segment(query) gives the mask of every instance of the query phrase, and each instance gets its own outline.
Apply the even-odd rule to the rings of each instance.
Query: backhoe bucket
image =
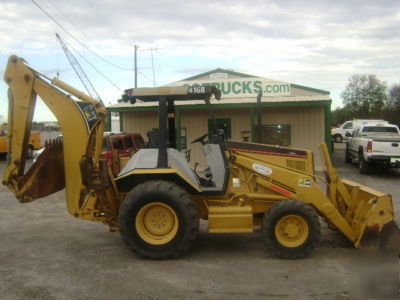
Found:
[[[345,217],[354,231],[356,238],[354,243],[357,248],[368,248],[394,250],[400,251],[400,230],[394,219],[393,206],[391,196],[349,180],[343,179],[341,181],[344,185],[349,193],[350,199],[345,213]]]
[[[30,202],[36,199],[45,197],[58,191],[65,187],[65,180],[63,160],[63,154],[62,141],[55,140],[46,143],[44,151],[39,155],[37,159],[24,176],[19,178],[17,186],[17,199],[21,202]]]

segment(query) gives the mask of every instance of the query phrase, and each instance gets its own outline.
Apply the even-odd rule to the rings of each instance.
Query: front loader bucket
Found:
[[[338,176],[335,168],[333,168],[328,149],[326,144],[320,144],[320,148],[325,167],[328,185],[327,196],[338,211],[334,213],[339,213],[345,220],[347,224],[333,224],[345,235],[353,241],[355,248],[363,248],[384,249],[400,251],[400,230],[394,219],[393,205],[391,196],[363,185],[346,179],[342,179]]]
[[[58,191],[65,187],[65,180],[63,160],[63,154],[62,141],[54,140],[46,143],[44,151],[39,155],[37,159],[23,177],[18,178],[16,195],[18,200],[21,202],[30,202],[36,199],[45,197]]]
[[[394,219],[393,206],[391,196],[349,180],[345,179],[341,179],[349,194],[350,198],[347,204],[347,208],[345,213],[345,217],[354,231],[355,237],[354,245],[358,248],[368,248],[394,250],[400,251],[400,230]]]

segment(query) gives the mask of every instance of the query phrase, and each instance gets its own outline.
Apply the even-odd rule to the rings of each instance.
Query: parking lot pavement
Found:
[[[164,261],[139,260],[122,242],[118,233],[109,233],[104,225],[73,218],[66,212],[64,191],[31,203],[19,204],[7,189],[0,186],[0,299],[84,299],[89,298],[104,299],[169,298],[233,299],[278,297],[283,298],[347,298],[349,294],[349,282],[351,278],[348,257],[357,250],[346,247],[346,242],[340,235],[324,226],[321,246],[314,251],[310,257],[299,260],[282,260],[274,258],[266,251],[260,233],[227,235],[207,234],[204,222],[199,238],[187,255],[176,260]],[[396,208],[396,217],[398,222],[400,204],[399,171],[391,170],[367,176],[358,174],[357,167],[343,164],[343,150],[337,149],[334,154],[334,163],[341,175],[392,194]],[[5,162],[0,160],[0,173],[4,168]]]

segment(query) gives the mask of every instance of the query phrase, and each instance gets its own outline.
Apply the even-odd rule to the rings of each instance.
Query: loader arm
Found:
[[[105,198],[110,202],[115,195],[112,191],[108,172],[99,159],[103,144],[103,136],[106,110],[103,104],[88,96],[56,78],[51,79],[28,66],[24,60],[16,56],[10,56],[4,78],[9,87],[9,120],[8,124],[9,152],[9,158],[8,165],[3,174],[3,182],[16,196],[20,202],[29,202],[53,193],[63,188],[62,182],[65,177],[66,200],[68,211],[75,216],[91,220],[108,221],[104,207],[110,207]],[[36,163],[25,174],[26,151],[37,97],[38,95],[52,112],[60,124],[62,135],[62,146],[57,146],[60,142],[54,142],[47,143],[45,151],[40,155]],[[59,178],[64,177],[54,184],[54,178]],[[61,162],[56,158],[63,158]],[[43,193],[43,186],[47,187]]]
[[[301,170],[288,167],[284,162],[289,155],[295,156],[300,167],[302,160],[310,164],[311,158],[311,151],[299,151],[291,147],[289,152],[284,153],[284,149],[265,145],[249,144],[238,142],[228,142],[235,157],[233,166],[243,171],[236,171],[238,177],[242,176],[242,180],[249,184],[249,191],[246,197],[265,201],[266,207],[271,199],[278,200],[283,197],[300,201],[312,205],[325,220],[336,228],[353,243],[356,248],[380,248],[400,251],[400,231],[394,219],[392,199],[390,195],[352,181],[340,178],[332,165],[327,148],[325,144],[320,145],[325,165],[327,180],[320,178],[305,168]],[[326,186],[318,184],[317,179]],[[261,208],[257,213],[266,210]],[[264,155],[259,153],[264,151]]]

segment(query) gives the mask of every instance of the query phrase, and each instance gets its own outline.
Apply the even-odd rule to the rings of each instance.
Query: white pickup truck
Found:
[[[383,120],[361,119],[356,119],[348,121],[347,121],[343,123],[340,127],[332,129],[331,131],[331,135],[334,140],[335,143],[342,143],[342,141],[347,139],[348,138],[348,134],[352,134],[353,133],[355,128],[359,126],[361,126],[369,124],[380,124],[385,125],[389,124],[388,122]]]
[[[346,163],[350,163],[357,160],[360,173],[370,173],[372,165],[375,165],[386,168],[400,168],[400,132],[398,127],[392,124],[378,125],[368,124],[356,128],[347,141],[346,145],[345,158]]]

